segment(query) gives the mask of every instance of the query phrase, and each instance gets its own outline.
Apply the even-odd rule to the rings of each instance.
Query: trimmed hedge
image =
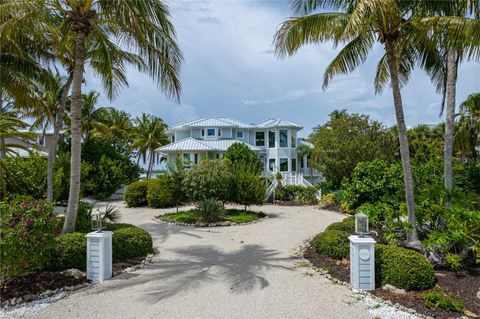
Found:
[[[75,232],[61,235],[55,238],[55,244],[51,256],[52,260],[48,268],[54,270],[60,270],[74,268],[78,268],[82,269],[86,268],[87,258],[87,241],[84,233]]]
[[[166,208],[175,206],[175,201],[172,194],[171,179],[168,175],[159,175],[156,179],[152,179],[147,182],[147,198],[148,206],[152,208]]]
[[[422,290],[430,288],[434,285],[435,279],[433,267],[428,260],[419,253],[415,251],[396,246],[376,244],[375,250],[376,281],[382,285],[390,284],[401,289],[412,290]]]
[[[112,251],[113,262],[119,261],[136,257],[141,257],[153,252],[153,243],[151,235],[146,231],[130,224],[108,224],[107,229],[113,231],[112,242]],[[62,234],[55,238],[55,244],[50,255],[52,259],[47,269],[54,270],[60,270],[73,268],[84,269],[86,268],[87,241],[84,233],[77,233]]]
[[[113,255],[113,260],[114,262],[126,259],[143,256],[153,252],[153,243],[151,235],[146,231],[137,227],[126,227],[113,231],[112,245]]]
[[[346,233],[351,234],[355,233],[355,218],[353,217],[349,217],[343,220],[343,221],[330,224],[326,229],[326,231],[330,231],[332,230],[346,232]]]
[[[335,230],[329,230],[318,234],[315,236],[312,242],[312,246],[316,252],[321,254],[336,259],[341,259],[349,257],[349,238],[348,240],[349,233],[343,231]]]
[[[145,181],[138,181],[128,185],[125,191],[124,195],[124,199],[126,202],[128,207],[138,207],[146,204],[147,202],[147,182]]]

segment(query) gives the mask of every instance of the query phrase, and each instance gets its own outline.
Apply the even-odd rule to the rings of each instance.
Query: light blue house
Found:
[[[256,124],[249,124],[225,117],[204,117],[171,126],[167,132],[171,143],[157,149],[157,152],[171,163],[175,163],[178,155],[186,166],[198,164],[203,159],[215,159],[222,158],[227,149],[234,143],[238,142],[243,143],[258,155],[264,165],[264,175],[271,175],[280,172],[284,178],[284,184],[310,185],[320,182],[321,175],[317,170],[310,168],[307,155],[299,157],[297,150],[298,145],[303,142],[297,138],[297,134],[303,127],[290,121],[278,119],[269,119]]]

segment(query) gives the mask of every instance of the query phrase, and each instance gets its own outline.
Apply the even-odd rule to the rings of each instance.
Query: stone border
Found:
[[[98,283],[94,281],[81,283],[75,286],[66,286],[52,290],[47,290],[36,296],[27,295],[23,297],[17,297],[1,302],[0,308],[4,311],[10,311],[22,307],[28,306],[35,302],[48,303],[52,301],[55,301],[64,297],[75,291],[88,286],[92,286]],[[113,279],[120,274],[132,272],[144,268],[148,264],[152,264],[155,254],[148,254],[141,263],[112,273],[112,277]],[[69,269],[62,272],[73,272],[81,276],[86,276],[86,273],[76,269]],[[73,273],[71,276],[75,276]],[[64,296],[59,295],[64,294]]]
[[[376,313],[381,312],[380,318],[396,318],[395,312],[401,312],[414,318],[429,319],[435,319],[433,317],[419,313],[414,309],[408,308],[397,303],[393,304],[390,300],[386,300],[376,296],[367,291],[353,289],[350,283],[338,279],[334,277],[326,270],[312,265],[311,262],[303,257],[305,250],[311,241],[313,237],[303,241],[297,249],[295,249],[292,255],[292,259],[296,259],[300,261],[301,264],[308,264],[310,268],[323,277],[330,281],[332,284],[345,286],[351,290],[351,297],[357,300],[362,301],[369,311],[370,312],[375,311],[374,317],[379,317]],[[458,318],[468,318],[463,316]]]
[[[153,220],[159,223],[179,226],[196,227],[200,227],[204,228],[211,227],[222,227],[235,226],[248,225],[258,223],[270,217],[267,214],[263,213],[265,216],[257,219],[253,221],[242,223],[237,223],[229,221],[224,221],[212,223],[200,223],[198,222],[194,224],[182,222],[178,222],[166,221],[159,218],[160,215],[153,218]]]

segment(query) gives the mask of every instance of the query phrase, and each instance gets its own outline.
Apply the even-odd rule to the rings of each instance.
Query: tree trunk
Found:
[[[399,136],[400,150],[404,179],[405,192],[408,215],[408,220],[413,230],[407,235],[407,244],[414,247],[421,248],[422,245],[418,238],[417,227],[417,223],[414,204],[414,185],[411,167],[409,145],[406,125],[405,122],[401,95],[398,77],[398,70],[396,54],[396,42],[388,38],[385,42],[385,46],[387,57],[387,61],[389,69],[397,124],[398,132]]]
[[[72,99],[71,110],[71,171],[69,193],[68,203],[65,221],[63,228],[63,233],[74,232],[80,193],[81,154],[81,135],[82,137],[81,126],[82,95],[81,88],[83,77],[86,49],[85,41],[90,25],[87,19],[79,18],[73,20],[72,29],[75,35],[75,61],[73,75],[71,101]]]
[[[48,153],[47,176],[47,201],[52,203],[54,192],[54,185],[53,172],[56,160],[58,140],[60,131],[63,126],[63,119],[65,108],[65,106],[70,88],[73,80],[73,74],[71,73],[68,78],[63,90],[59,107],[58,111],[56,112],[54,125],[53,130],[52,142],[50,145]]]
[[[5,139],[4,137],[0,137],[0,161],[4,159],[6,154],[5,149]],[[0,94],[0,116],[3,112],[3,97],[1,91]]]
[[[153,156],[154,156],[152,152],[150,152],[149,165],[148,164],[147,175],[147,180],[150,179],[153,167],[153,160],[154,160]]]
[[[480,20],[480,0],[475,0],[474,3],[474,13],[475,19]]]
[[[453,187],[453,175],[452,166],[453,148],[454,126],[456,91],[457,65],[455,50],[449,49],[447,53],[447,72],[446,95],[446,109],[444,153],[444,183],[447,194],[446,208],[451,208],[451,203],[450,197]]]

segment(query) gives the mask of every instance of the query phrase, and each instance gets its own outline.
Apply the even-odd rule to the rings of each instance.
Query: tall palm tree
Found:
[[[375,42],[379,41],[385,50],[385,54],[378,63],[375,84],[376,91],[380,92],[389,81],[392,90],[397,126],[404,180],[408,219],[412,229],[407,238],[407,244],[418,248],[422,247],[417,235],[417,223],[414,202],[414,190],[407,130],[404,117],[403,106],[400,87],[406,82],[415,62],[416,54],[414,47],[408,45],[407,40],[410,32],[415,32],[412,22],[415,16],[412,12],[412,2],[396,0],[360,0],[356,1],[340,0],[323,1],[319,0],[290,0],[291,7],[302,16],[291,18],[283,23],[274,38],[277,56],[283,57],[295,54],[301,46],[312,43],[320,43],[333,40],[334,45],[346,44],[338,54],[328,66],[325,72],[323,86],[325,90],[328,86],[329,80],[336,75],[349,73],[365,61]],[[330,12],[317,12],[321,9],[335,9]]]
[[[155,151],[158,147],[168,144],[169,140],[166,131],[167,125],[160,118],[142,113],[141,117],[137,117],[135,121],[137,125],[135,128],[136,132],[132,146],[133,148],[138,150],[138,160],[142,159],[145,164],[148,158],[147,180],[151,177],[155,160],[157,157]]]
[[[128,113],[116,109],[112,107],[106,107],[101,110],[98,115],[96,121],[93,126],[94,126],[94,131],[93,135],[96,137],[105,138],[113,141],[128,140],[130,137],[133,129],[132,122]]]
[[[480,119],[480,93],[473,93],[468,96],[467,99],[460,104],[460,113],[465,116],[469,116],[473,118],[474,119]]]

